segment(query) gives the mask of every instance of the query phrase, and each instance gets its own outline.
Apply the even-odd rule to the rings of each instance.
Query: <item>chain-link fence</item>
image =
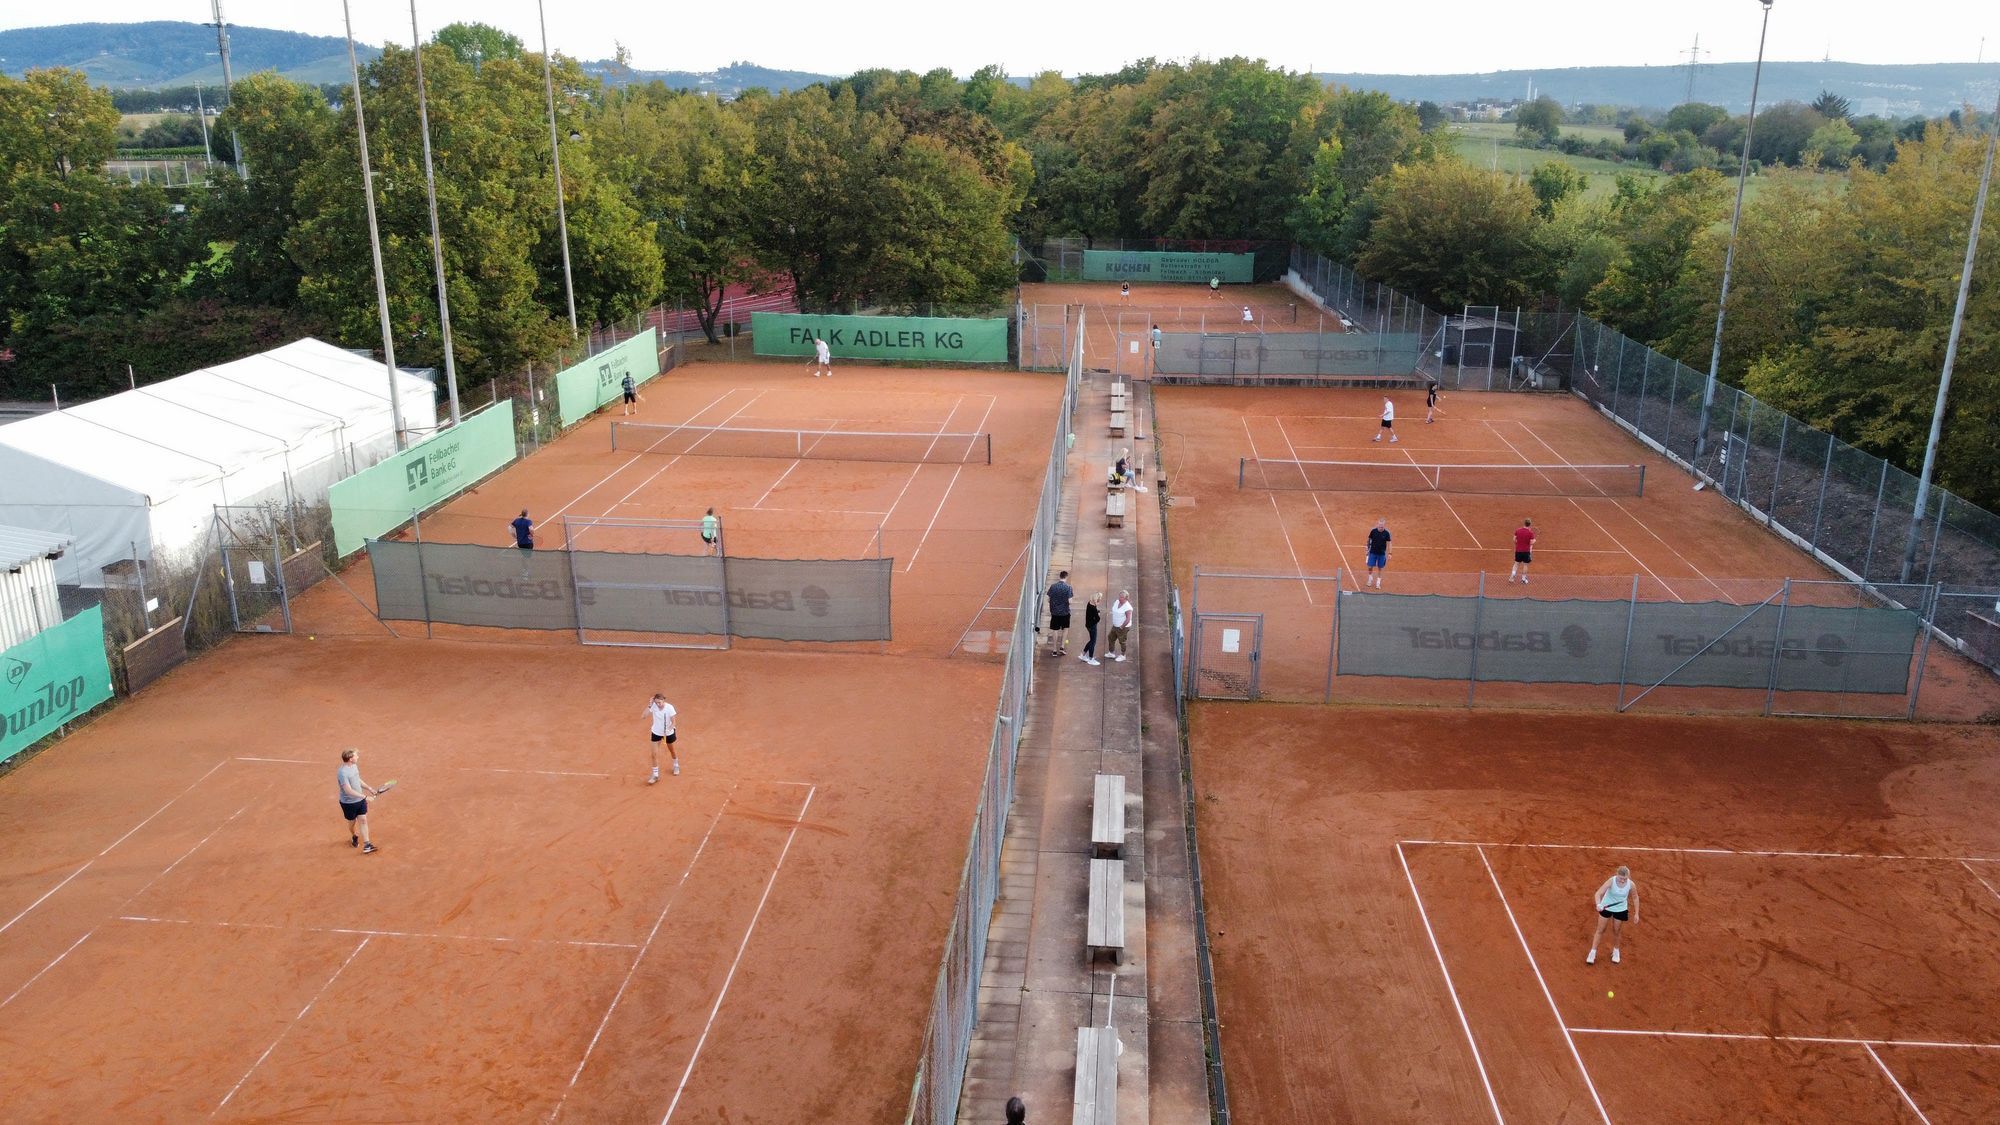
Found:
[[[1020,243],[1021,280],[1029,282],[1085,280],[1085,252],[1119,251],[1195,254],[1249,254],[1254,256],[1251,281],[1262,284],[1276,281],[1284,274],[1292,244],[1281,240],[1259,239],[1195,239],[1095,237],[1067,236]]]
[[[1951,591],[1935,599],[1935,628],[1953,647],[1998,670],[1994,647],[1986,642],[2000,590],[2000,517],[1943,489],[1933,488],[1924,512],[1915,511],[1916,477],[1728,385],[1718,385],[1704,430],[1701,419],[1706,376],[1585,316],[1574,318],[1572,388],[1639,438],[1842,576],[1872,588],[1914,583]]]
[[[906,1125],[951,1125],[956,1121],[974,1026],[991,914],[999,890],[1001,849],[1014,790],[1017,753],[1034,676],[1036,630],[1061,507],[1067,446],[1082,368],[1082,324],[1079,320],[1067,362],[1066,381],[1023,570],[981,792],[927,1028],[905,1119]]]

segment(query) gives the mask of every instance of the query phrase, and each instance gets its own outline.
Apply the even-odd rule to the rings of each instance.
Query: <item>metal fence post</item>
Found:
[[[1775,693],[1783,652],[1784,630],[1792,579],[1786,578],[1782,589],[1770,667],[1764,716],[1772,715],[1774,709]]]
[[[1788,443],[1790,415],[1781,413],[1781,436],[1774,461],[1773,480],[1770,500],[1765,512],[1767,528],[1775,524],[1775,510],[1778,500],[1781,482],[1785,448]]]
[[[1941,586],[1934,584],[1930,586],[1928,606],[1920,626],[1922,636],[1906,718],[1914,719],[1917,712],[1932,636],[1935,630],[1935,622],[1941,598]]]
[[[1332,622],[1329,638],[1328,661],[1323,702],[1331,703],[1331,688],[1337,662],[1337,650],[1339,629],[1340,603],[1342,595],[1342,568],[1336,568],[1334,575],[1334,596]]]
[[[1863,566],[1859,573],[1864,582],[1869,580],[1882,503],[1886,488],[1886,481],[1889,465],[1886,460],[1880,460],[1881,468],[1877,494],[1871,517],[1871,526]]]
[[[1628,606],[1628,621],[1622,653],[1617,705],[1617,711],[1624,711],[1624,697],[1629,678],[1629,671],[1639,589],[1640,575],[1634,574],[1632,581],[1632,589]]]
[[[1483,615],[1485,574],[1482,570],[1479,574],[1478,591],[1475,603],[1475,614],[1471,638],[1472,643],[1468,675],[1468,689],[1466,707],[1473,707],[1476,690],[1480,629],[1483,622]]]
[[[432,616],[428,602],[428,579],[423,556],[423,544],[417,510],[412,510],[412,525],[417,551],[420,588],[422,595],[422,603],[427,639],[433,638]]]
[[[1832,457],[1838,439],[1829,433],[1822,479],[1815,507],[1813,528],[1809,541],[1809,548],[1812,553],[1818,555],[1818,538],[1823,525],[1824,508],[1829,481]]]
[[[1926,564],[1925,577],[1926,585],[1933,580],[1942,531],[1945,521],[1945,512],[1954,494],[1941,490],[1935,490],[1939,498],[1939,511],[1932,538],[1929,558]]]

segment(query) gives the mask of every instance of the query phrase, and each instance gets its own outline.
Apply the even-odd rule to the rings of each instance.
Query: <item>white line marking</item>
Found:
[[[1475,550],[1480,549],[1478,537],[1450,503],[1443,492],[1439,490],[1432,493],[1445,507],[1466,533]],[[1412,454],[1406,448],[1401,451],[1410,462],[1413,468],[1422,473],[1421,467]]]
[[[962,463],[954,471],[952,479],[940,500],[939,504],[904,569],[905,574],[911,570],[939,516],[959,476],[963,469]],[[987,408],[973,428],[974,433],[980,432],[988,419],[997,399],[988,402]],[[879,534],[886,535],[889,516],[884,514]],[[896,503],[900,503],[900,493]],[[896,505],[892,504],[891,513]],[[916,474],[912,472],[912,481]],[[905,490],[909,487],[906,481]],[[950,421],[948,415],[946,421]]]
[[[1627,548],[1574,497],[1560,497],[1568,500],[1574,508],[1595,526],[1636,564],[1665,589],[1667,593],[1677,601],[1686,602],[1671,585],[1667,583],[1641,559]],[[1482,419],[1481,423],[1497,436],[1525,464],[1532,465],[1532,461],[1494,428],[1491,422]]]
[[[607,778],[615,776],[609,773],[584,771],[541,770],[502,768],[498,767],[455,767],[458,771],[473,772],[488,772],[512,774],[524,774],[546,776],[566,776]]]
[[[187,788],[169,800],[158,809],[78,868],[0,927],[0,933],[3,933],[86,870],[99,859],[151,822],[182,797],[201,785],[229,760],[225,759],[219,762]]]
[[[1313,502],[1340,560],[1341,572],[1356,583],[1356,590],[1361,589],[1359,580],[1354,578],[1354,573],[1347,560],[1339,536],[1332,528],[1317,491],[1311,493]],[[1280,416],[1277,421],[1280,432],[1285,441],[1294,461],[1301,460]],[[1314,604],[1311,594],[1308,588],[1308,604]]]
[[[654,480],[678,463],[686,454],[674,454],[667,462],[629,491],[612,505],[612,510],[630,500],[631,497],[641,491]],[[755,404],[758,399],[768,392],[768,391],[760,391],[748,402],[743,406],[722,419],[718,426],[733,420],[738,416]],[[713,434],[706,434],[696,440],[688,449],[692,449]],[[676,425],[674,433],[692,423],[684,422]],[[703,411],[696,411],[697,416],[708,408],[704,406]],[[635,460],[644,454],[634,454]],[[558,511],[557,515],[561,515],[561,511]],[[610,479],[607,476],[606,483]],[[567,511],[566,507],[563,511]]]
[[[119,915],[117,920],[136,923],[181,925],[341,934],[355,936],[471,941],[493,943],[548,944],[596,948],[637,949],[636,943],[629,943],[566,939],[519,938],[501,936],[449,934],[345,927],[286,926],[273,923],[214,921],[135,915]]]
[[[364,937],[321,988],[286,1026],[224,1097],[211,1114],[211,1118],[220,1112],[289,1033],[306,1015],[366,946],[371,939]]]
[[[801,464],[804,460],[795,460],[749,508],[759,509],[763,500],[768,498],[783,481]]]
[[[300,759],[290,759],[267,757],[239,756],[233,760],[239,761],[288,764],[316,765],[322,763]]]
[[[816,787],[809,791],[795,820],[750,922],[747,928],[703,1029],[662,1121],[662,1125],[670,1121],[676,1109],[740,963],[801,824],[816,793]]]
[[[1579,1069],[1602,1120],[1610,1125],[1610,1119],[1566,1023],[1541,971],[1495,872],[1482,847],[1477,853],[1501,902],[1544,995],[1562,1031],[1572,1057]]]
[[[652,927],[635,956],[567,1084],[547,1120],[552,1122],[559,1116],[569,1093],[573,1090],[632,980],[646,953],[707,845],[724,812],[733,799],[734,784],[719,807]]]
[[[607,484],[626,468],[639,461],[645,455],[643,451],[634,454],[624,463],[614,468],[547,518],[553,519],[568,511],[599,488]],[[693,420],[720,404],[723,400],[748,387],[735,387],[725,391],[710,402],[692,413],[683,421],[674,425],[672,432],[696,424]]]
[[[1997,890],[1965,860],[1959,860],[1960,864],[1980,882],[1996,899],[2000,899],[2000,890]]]
[[[1492,1085],[1473,1035],[1463,1006],[1457,993],[1428,916],[1422,896],[1417,887],[1402,846],[1399,842],[1395,848],[1435,956],[1445,980],[1455,1010],[1466,1038],[1496,1121],[1504,1125],[1504,1120]]]
[[[814,514],[853,515],[877,517],[886,517],[889,513],[885,511],[830,509],[805,509],[770,507],[761,507],[754,510],[761,512],[782,512],[791,513],[808,512]]]
[[[1574,1034],[1611,1035],[1769,1042],[1790,1042],[1848,1046],[1873,1046],[2000,1051],[2000,1043],[1983,1043],[1940,1041],[1921,1041],[1850,1037],[1804,1036],[1767,1034],[1579,1027],[1570,1027],[1569,1031]]]
[[[1310,585],[1305,580],[1305,573],[1294,548],[1280,508],[1277,503],[1275,490],[1265,493],[1270,499],[1278,523],[1294,565],[1295,572],[1300,578],[1302,589],[1309,605],[1315,604]],[[1245,419],[1243,423],[1252,459],[1258,459],[1258,455],[1255,440]]]
[[[1864,1044],[1864,1049],[1892,1084],[1905,1103],[1924,1125],[1930,1125],[1929,1119],[1917,1105],[1902,1084],[1882,1060],[1871,1045]]]
[[[1409,845],[1597,851],[1618,851],[1669,854],[1798,858],[1824,858],[1973,863],[2000,863],[1997,858],[1870,853],[1849,853],[1750,849],[1608,845],[1552,843],[1514,843],[1486,841],[1406,839],[1400,842]]]
[[[95,934],[95,927],[80,937],[52,961],[32,976],[4,1000],[0,1000],[0,1009],[3,1009],[46,973],[53,969],[75,949]]]

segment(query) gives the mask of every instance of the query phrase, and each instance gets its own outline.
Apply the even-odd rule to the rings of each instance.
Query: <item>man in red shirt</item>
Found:
[[[1514,583],[1517,574],[1521,584],[1527,584],[1529,567],[1532,561],[1532,549],[1537,537],[1530,519],[1524,518],[1521,526],[1514,531],[1514,563],[1510,571],[1508,581]]]

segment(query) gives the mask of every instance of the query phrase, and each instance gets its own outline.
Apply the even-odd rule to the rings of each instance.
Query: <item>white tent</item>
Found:
[[[64,534],[75,543],[57,570],[63,583],[100,586],[104,566],[130,558],[192,563],[209,538],[216,505],[319,504],[332,482],[376,463],[396,450],[387,380],[381,363],[317,340],[304,339],[264,353],[0,427],[0,523]],[[401,411],[413,441],[437,425],[432,383],[406,370],[398,375]]]

